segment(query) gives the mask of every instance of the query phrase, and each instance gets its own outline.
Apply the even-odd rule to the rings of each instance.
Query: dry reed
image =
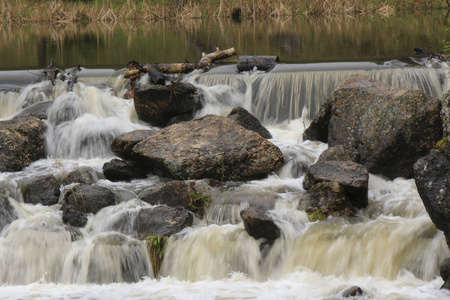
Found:
[[[46,0],[40,1],[20,0],[6,1],[2,0],[0,4],[0,24],[22,24],[28,22],[43,22],[57,24],[62,24],[86,22],[113,23],[128,21],[150,22],[169,19],[186,20],[208,17],[216,18],[263,19],[276,19],[287,18],[302,14],[313,16],[337,14],[359,15],[360,14],[379,13],[383,15],[390,15],[398,11],[416,12],[423,10],[435,9],[444,6],[444,2],[437,0],[371,0],[367,1],[359,0],[306,0],[302,1],[290,0],[220,0],[216,1],[206,0],[153,1],[147,0],[134,1],[130,0],[110,0],[98,2],[93,0],[85,2],[81,1]]]

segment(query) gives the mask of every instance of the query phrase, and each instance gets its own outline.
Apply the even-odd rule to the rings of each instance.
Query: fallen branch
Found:
[[[172,74],[177,73],[185,73],[190,72],[197,69],[209,69],[215,61],[221,60],[236,55],[236,52],[234,48],[230,48],[225,50],[218,50],[212,53],[206,54],[202,57],[198,63],[163,63],[139,65],[138,63],[133,64],[129,63],[126,70],[124,72],[124,77],[129,78],[133,76],[141,73],[145,73],[149,72],[151,68],[156,68],[159,72]]]

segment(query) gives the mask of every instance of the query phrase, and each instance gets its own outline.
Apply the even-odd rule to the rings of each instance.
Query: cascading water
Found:
[[[397,179],[390,181],[370,174],[369,187],[369,206],[350,218],[331,218],[322,222],[310,222],[305,212],[297,209],[299,199],[304,192],[302,185],[304,172],[326,148],[326,144],[302,140],[302,133],[321,103],[342,78],[354,73],[364,73],[395,86],[421,88],[438,98],[447,88],[446,69],[378,66],[359,68],[351,64],[347,70],[332,64],[317,66],[308,65],[280,66],[270,73],[220,74],[220,69],[207,74],[193,73],[187,79],[197,85],[203,96],[205,106],[197,115],[212,113],[226,116],[234,106],[243,106],[259,118],[272,134],[272,141],[283,151],[286,163],[267,179],[244,182],[225,182],[221,193],[206,211],[208,221],[196,218],[193,226],[169,238],[160,272],[161,278],[155,280],[145,242],[134,238],[133,220],[140,210],[153,207],[137,198],[144,189],[160,187],[166,180],[149,174],[148,178],[123,182],[111,182],[102,178],[102,164],[114,157],[109,147],[113,138],[120,133],[151,127],[137,120],[132,100],[124,100],[124,80],[117,74],[98,81],[89,80],[75,84],[74,92],[65,92],[62,82],[53,87],[48,81],[0,92],[0,103],[6,103],[0,114],[0,119],[10,119],[22,109],[34,103],[49,100],[54,102],[48,113],[47,148],[48,158],[37,161],[20,172],[0,174],[0,198],[9,204],[0,206],[5,212],[8,205],[14,209],[7,217],[13,220],[9,225],[3,225],[0,237],[0,296],[6,299],[261,299],[340,299],[343,290],[356,284],[366,292],[362,299],[442,299],[450,296],[448,291],[440,290],[439,262],[450,255],[444,236],[431,222],[418,194],[413,180]],[[61,181],[69,172],[83,166],[91,167],[99,179],[95,184],[110,188],[118,197],[118,203],[88,217],[88,224],[83,229],[73,229],[62,223],[60,204],[47,207],[23,203],[20,187],[22,181],[41,175],[52,174]],[[245,230],[238,213],[250,203],[229,201],[227,196],[230,192],[257,195],[275,195],[273,202],[267,201],[271,215],[281,230],[281,236],[270,247],[250,237]],[[60,186],[64,190],[71,186]]]

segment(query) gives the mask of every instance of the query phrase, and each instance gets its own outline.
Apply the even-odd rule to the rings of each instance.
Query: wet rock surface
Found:
[[[60,194],[60,184],[56,178],[52,175],[47,175],[41,176],[26,181],[21,184],[21,189],[23,197],[25,203],[38,204],[49,206],[58,203]]]
[[[19,171],[23,168],[30,165],[32,162],[42,158],[45,156],[45,135],[46,125],[42,120],[32,117],[20,118],[4,121],[0,121],[0,172],[12,172]]]
[[[187,227],[192,226],[193,218],[187,209],[180,207],[170,207],[162,205],[150,208],[141,209],[134,220],[133,225],[137,238],[144,239],[148,236],[163,235],[169,236],[178,232]]]
[[[284,158],[280,149],[255,132],[246,129],[230,119],[213,115],[207,115],[200,118],[167,127],[136,145],[133,149],[136,159],[147,166],[150,171],[158,175],[180,180],[212,178],[218,180],[247,180],[265,177],[284,162]]]
[[[194,112],[202,107],[200,97],[197,93],[196,88],[191,84],[187,82],[173,82],[168,85],[156,85],[150,84],[140,85],[136,85],[134,96],[134,105],[139,118],[139,119],[147,122],[154,126],[163,127],[174,117],[181,115],[189,115],[193,116]]]
[[[356,151],[355,149],[342,145],[338,145],[336,146],[327,148],[324,152],[319,156],[318,161],[350,161],[357,162],[360,160],[359,155]]]
[[[111,149],[114,154],[121,158],[126,160],[131,159],[133,154],[132,150],[134,146],[148,137],[153,135],[159,131],[159,129],[148,129],[150,130],[144,129],[146,130],[137,130],[129,132],[124,133],[114,138],[114,139],[111,145]]]
[[[132,161],[128,161],[119,159],[114,159],[105,163],[102,168],[104,176],[109,180],[114,182],[119,181],[129,181],[133,179],[146,178],[147,176],[146,172],[142,168]]]
[[[95,214],[101,209],[108,206],[116,204],[117,200],[115,195],[112,191],[107,188],[100,186],[91,185],[83,184],[79,184],[81,185],[76,185],[67,191],[64,195],[64,202],[80,212],[87,213],[91,213]]]
[[[249,130],[255,131],[255,132],[259,134],[263,137],[267,139],[273,138],[272,137],[270,133],[266,128],[262,126],[259,120],[242,107],[234,107],[227,117],[235,121],[240,125]]]
[[[0,195],[0,232],[8,225],[15,220],[19,218],[18,217],[15,211],[13,206],[12,206],[10,201],[7,196]]]
[[[335,182],[340,184],[343,188],[348,198],[353,206],[359,208],[367,207],[368,201],[368,185],[369,173],[365,167],[357,163],[344,161],[320,161],[311,166],[305,176],[303,183],[303,187],[307,190],[311,189],[315,185],[321,182]]]
[[[19,112],[19,113],[14,116],[14,119],[26,117],[34,117],[38,118],[42,120],[45,119],[45,121],[48,117],[48,111],[53,104],[53,101],[43,101],[45,102],[40,102],[32,105]]]
[[[240,213],[242,219],[246,230],[248,234],[257,240],[263,238],[269,241],[272,241],[276,239],[280,236],[280,230],[278,226],[274,222],[272,218],[268,216],[266,210],[258,207],[253,206],[243,210]]]
[[[82,167],[77,168],[69,173],[63,180],[63,184],[79,183],[88,184],[92,184],[98,181],[99,179],[96,170],[91,167],[84,166]]]
[[[410,89],[397,89],[361,74],[357,74],[347,78],[338,86],[322,106],[320,111],[309,127],[305,130],[304,139],[317,140],[328,143],[330,147],[342,145],[355,149],[360,156],[359,162],[367,168],[372,174],[381,174],[391,179],[398,177],[412,178],[413,174],[413,164],[421,157],[425,156],[442,136],[442,124],[440,114],[441,106],[440,101],[425,94],[420,90]]]
[[[348,198],[345,190],[342,185],[335,181],[333,182],[321,182],[312,186],[300,200],[299,208],[310,214],[313,213],[318,212],[322,213],[325,217],[332,216],[354,216],[352,202]]]

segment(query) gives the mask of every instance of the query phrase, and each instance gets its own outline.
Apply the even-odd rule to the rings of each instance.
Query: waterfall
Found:
[[[140,200],[139,196],[142,191],[162,186],[168,180],[154,175],[128,182],[112,182],[101,177],[102,165],[113,157],[110,146],[114,137],[124,132],[151,127],[138,119],[131,100],[122,99],[128,84],[118,72],[103,71],[97,79],[87,70],[71,92],[66,92],[66,85],[59,81],[54,87],[47,80],[0,91],[0,119],[8,119],[32,104],[44,101],[52,101],[47,120],[47,158],[35,162],[20,172],[0,172],[0,200],[9,205],[0,205],[1,212],[13,219],[0,233],[0,294],[7,299],[59,298],[70,299],[109,299],[113,298],[154,299],[341,299],[342,290],[358,284],[366,293],[361,299],[442,299],[450,296],[446,290],[440,290],[439,263],[450,254],[444,236],[432,223],[417,192],[414,181],[399,178],[392,181],[373,175],[369,178],[369,205],[350,218],[331,217],[321,222],[311,222],[304,211],[298,210],[299,200],[305,192],[302,185],[304,174],[326,148],[326,144],[301,139],[303,132],[325,99],[343,78],[355,73],[362,73],[396,87],[422,89],[435,97],[440,97],[447,88],[446,69],[404,66],[390,63],[384,65],[348,63],[340,64],[282,65],[267,73],[257,71],[240,74],[230,72],[230,66],[207,73],[195,72],[187,76],[203,96],[204,106],[196,116],[212,113],[226,116],[234,106],[242,106],[259,118],[272,134],[272,142],[282,150],[286,163],[265,179],[242,182],[222,182],[222,191],[206,210],[207,220],[195,218],[193,226],[169,237],[158,278],[154,277],[146,242],[135,238],[134,220],[139,211],[155,207]],[[75,228],[62,223],[61,202],[49,207],[24,203],[20,187],[22,182],[38,176],[52,174],[60,180],[71,171],[84,166],[92,167],[100,179],[93,184],[110,188],[117,196],[117,204],[104,208],[94,215],[89,215],[85,228]],[[267,205],[268,212],[280,229],[280,236],[271,246],[248,235],[240,218],[240,211],[253,205]],[[254,195],[254,202],[235,195]],[[61,184],[61,192],[70,188]]]

